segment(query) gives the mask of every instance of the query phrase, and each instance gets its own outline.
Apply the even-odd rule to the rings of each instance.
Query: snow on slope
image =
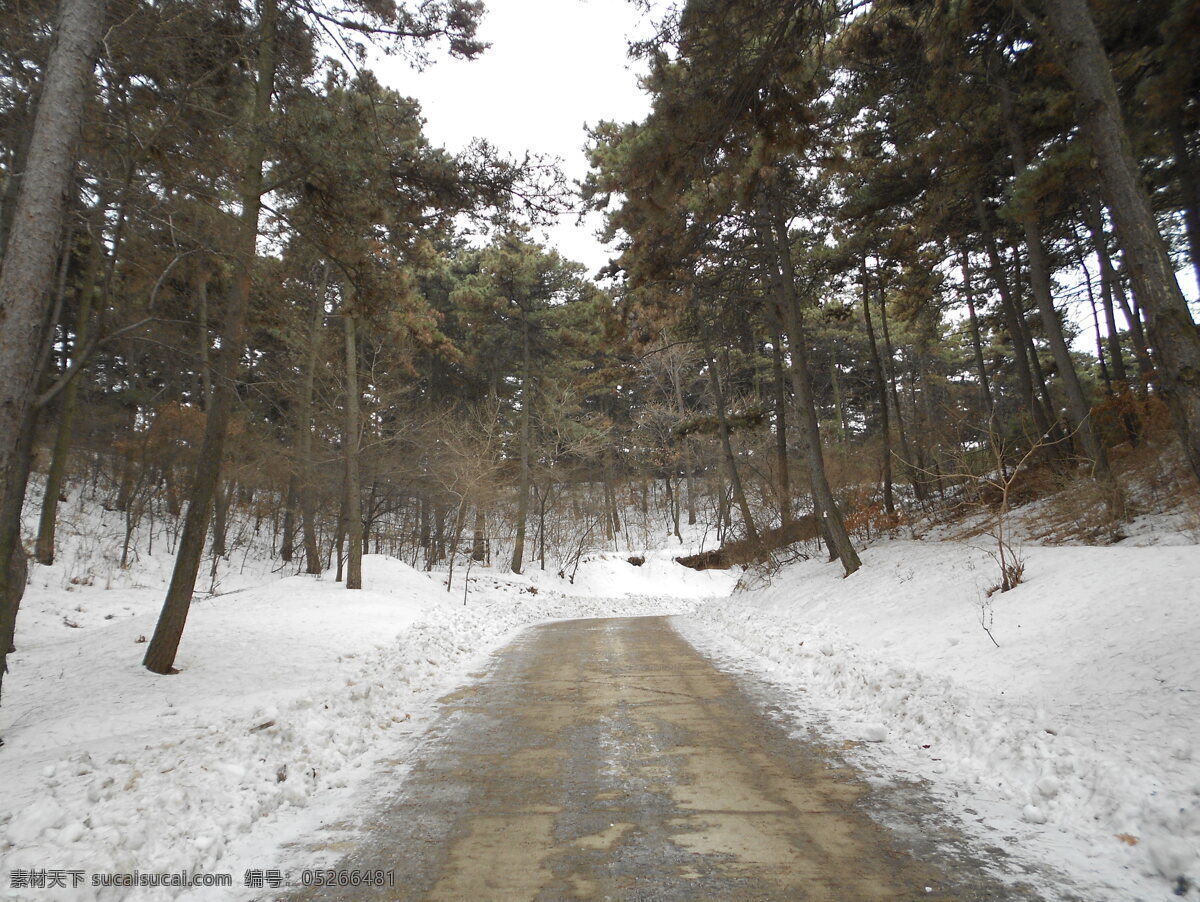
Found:
[[[862,570],[843,580],[840,565],[813,560],[788,567],[767,585],[709,603],[679,625],[696,644],[767,674],[794,694],[798,716],[820,711],[832,736],[873,743],[867,753],[877,765],[927,778],[994,841],[1060,865],[1071,876],[1093,886],[1089,900],[1170,899],[1180,877],[1191,883],[1200,878],[1200,558],[1199,547],[1026,547],[1026,581],[1008,593],[985,593],[998,579],[983,539],[976,548],[949,542],[887,541],[865,550]],[[989,621],[998,649],[983,630],[980,617]]]

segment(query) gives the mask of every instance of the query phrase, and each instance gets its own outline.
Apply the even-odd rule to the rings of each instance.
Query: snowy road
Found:
[[[770,714],[770,691],[745,679],[720,672],[676,633],[665,617],[562,621],[531,628],[497,655],[485,679],[443,700],[443,715],[417,751],[418,757],[401,786],[380,788],[381,805],[367,817],[361,832],[334,870],[391,873],[388,887],[307,889],[288,899],[411,899],[456,900],[595,899],[916,900],[1026,899],[1031,897],[988,877],[933,806],[914,787],[875,793],[830,750],[795,740]],[[308,845],[313,854],[332,850],[315,836]],[[878,822],[909,825],[892,833]]]

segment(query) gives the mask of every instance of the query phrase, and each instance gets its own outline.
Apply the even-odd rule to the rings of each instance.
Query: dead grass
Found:
[[[1020,539],[1048,545],[1080,544],[1097,545],[1110,544],[1124,538],[1127,523],[1142,515],[1176,515],[1181,530],[1200,541],[1200,482],[1193,476],[1169,423],[1157,408],[1143,407],[1142,434],[1136,447],[1127,441],[1110,448],[1110,460],[1117,483],[1122,489],[1125,517],[1119,521],[1112,516],[1113,499],[1106,497],[1106,490],[1083,469],[1065,472],[1042,462],[1019,474],[1010,491],[1011,527]],[[988,532],[1002,499],[999,488],[982,484],[962,493],[956,506],[949,506],[931,516],[930,523],[948,526],[954,539],[973,539]]]

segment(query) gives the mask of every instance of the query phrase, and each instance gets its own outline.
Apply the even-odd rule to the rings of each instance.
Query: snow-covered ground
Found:
[[[860,741],[874,769],[924,777],[987,841],[1056,867],[1075,880],[1088,900],[1163,900],[1200,877],[1200,550],[1197,546],[1024,547],[1025,581],[1007,593],[986,593],[1000,579],[985,536],[972,543],[887,540],[864,550],[862,570],[844,579],[840,566],[817,559],[792,565],[765,584],[707,604],[679,622],[686,636],[702,648],[769,677],[792,695],[800,723],[819,711],[829,736]]]
[[[572,617],[674,612],[681,630],[704,650],[775,682],[794,699],[798,731],[818,722],[831,739],[859,741],[874,774],[923,777],[977,836],[1062,872],[1088,900],[1158,900],[1200,875],[1200,554],[1187,523],[1143,520],[1122,544],[1103,548],[1022,546],[1026,581],[1010,592],[986,595],[998,579],[986,536],[964,541],[884,540],[865,549],[863,570],[844,580],[839,566],[815,559],[789,565],[772,576],[689,571],[670,562],[671,551],[650,552],[640,567],[618,552],[588,554],[571,583],[532,568],[523,577],[475,567],[464,605],[462,568],[447,593],[444,573],[425,574],[391,558],[367,557],[364,592],[349,592],[329,579],[275,574],[252,544],[218,568],[214,594],[194,604],[173,677],[152,676],[139,665],[170,573],[169,541],[141,539],[133,567],[114,567],[121,515],[73,507],[60,565],[32,568],[1,713],[0,899],[247,899],[243,872],[287,865],[287,844],[343,818],[384,762],[392,768],[436,715],[438,698],[481,666],[485,657],[530,622]],[[12,871],[43,871],[232,873],[230,890],[22,889],[11,886]]]

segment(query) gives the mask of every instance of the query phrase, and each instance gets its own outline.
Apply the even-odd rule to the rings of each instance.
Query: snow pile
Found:
[[[480,658],[526,624],[549,619],[687,611],[694,604],[676,599],[569,597],[532,586],[526,577],[475,576],[466,606],[459,591],[446,593],[443,574],[423,574],[396,560],[368,556],[364,563],[365,591],[349,592],[327,580],[297,576],[194,603],[173,677],[152,676],[139,665],[162,592],[106,592],[97,585],[66,595],[38,568],[22,618],[3,710],[5,791],[0,803],[0,876],[16,870],[55,868],[125,873],[233,871],[239,854],[226,854],[250,834],[284,830],[299,810],[362,781],[379,755],[395,748],[411,730],[432,720],[439,694],[458,683]],[[171,889],[94,889],[89,886],[70,891],[30,890],[38,899],[174,898]],[[88,626],[66,627],[61,623],[76,607]],[[21,898],[22,890],[4,886],[0,897]],[[275,847],[268,836],[258,847]]]
[[[845,580],[838,565],[810,560],[787,568],[769,584],[706,605],[679,625],[700,646],[740,659],[796,693],[798,709],[820,712],[834,737],[870,742],[869,753],[879,765],[925,777],[956,799],[955,805],[1017,841],[1017,849],[1047,853],[1106,899],[1167,898],[1179,882],[1200,879],[1200,660],[1199,547],[1027,547],[1025,582],[1007,593],[986,594],[999,579],[985,546],[892,540],[865,550],[862,570]]]

